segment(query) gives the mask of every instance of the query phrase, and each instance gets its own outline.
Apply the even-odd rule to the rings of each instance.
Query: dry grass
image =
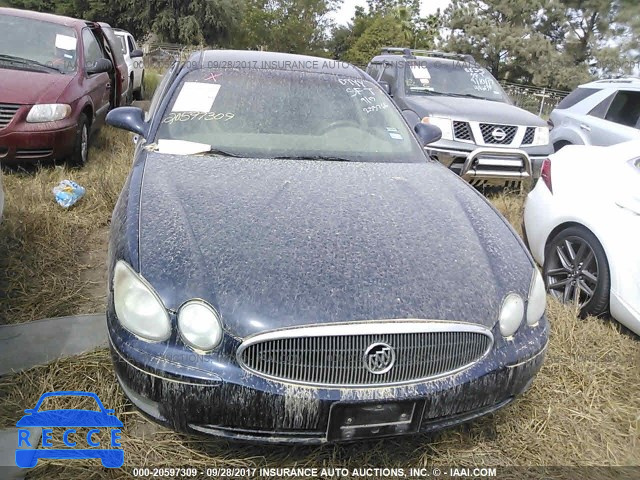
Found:
[[[31,407],[43,392],[58,390],[94,390],[124,423],[123,438],[127,470],[104,470],[97,461],[45,461],[29,474],[30,478],[130,478],[132,466],[202,467],[227,466],[239,467],[284,466],[344,467],[421,466],[471,466],[640,465],[640,343],[637,337],[622,332],[615,322],[592,318],[580,320],[572,310],[552,302],[548,312],[553,329],[547,359],[531,390],[513,405],[479,421],[434,435],[322,448],[287,448],[238,445],[206,438],[186,436],[158,427],[141,417],[125,399],[114,378],[108,354],[105,350],[38,368],[0,379],[0,427],[12,427],[27,406]],[[0,257],[6,263],[0,277],[7,294],[0,298],[0,322],[26,321],[47,316],[78,313],[80,308],[102,309],[101,300],[95,298],[95,287],[87,279],[87,273],[102,266],[78,263],[78,259],[92,257],[86,252],[103,253],[104,247],[94,243],[103,233],[129,165],[131,146],[127,135],[105,129],[100,140],[102,151],[96,150],[89,166],[85,170],[47,169],[30,174],[6,175],[7,197],[6,221],[0,228]],[[74,208],[66,212],[55,204],[49,190],[62,178],[71,178],[88,187],[87,196]],[[504,195],[491,200],[519,230],[523,195]],[[583,473],[569,472],[565,478],[587,477]]]
[[[0,226],[0,324],[17,323],[81,312],[98,312],[104,310],[104,286],[97,284],[96,272],[104,271],[104,240],[112,211],[129,168],[133,144],[128,135],[110,128],[103,128],[94,141],[89,162],[84,169],[70,169],[65,166],[49,166],[31,171],[6,172],[4,176],[6,199],[4,220]],[[73,180],[86,187],[86,195],[72,208],[65,210],[56,204],[51,189],[64,178]]]
[[[615,323],[592,318],[579,320],[571,309],[552,303],[548,312],[552,323],[552,338],[546,362],[531,390],[514,404],[489,417],[436,435],[341,446],[310,448],[263,447],[232,444],[227,442],[178,434],[150,424],[133,409],[116,385],[107,352],[103,351],[33,369],[27,372],[0,380],[0,426],[13,426],[27,404],[31,407],[43,392],[64,389],[94,389],[108,407],[115,408],[117,416],[124,422],[123,441],[127,468],[125,472],[104,470],[84,461],[46,461],[31,474],[29,478],[125,478],[135,466],[207,467],[220,466],[246,467],[285,466],[379,467],[384,466],[481,466],[640,465],[640,369],[640,341],[620,333]]]

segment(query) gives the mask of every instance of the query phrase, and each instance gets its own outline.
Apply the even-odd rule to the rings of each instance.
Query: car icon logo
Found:
[[[103,466],[109,468],[120,468],[124,462],[124,450],[119,442],[122,423],[114,414],[114,410],[106,409],[95,392],[61,391],[59,392],[49,392],[42,395],[34,408],[25,410],[26,414],[16,424],[18,431],[17,447],[15,453],[15,464],[21,468],[34,468],[40,458],[57,459],[78,459],[97,458],[101,460]],[[52,397],[88,397],[94,401],[98,410],[72,409],[41,410],[43,401]],[[53,448],[54,428],[65,431],[60,437],[66,448]],[[38,426],[42,430],[41,445],[37,445],[38,441],[30,438],[31,429]],[[110,430],[110,443],[101,446],[100,434],[102,429]],[[88,429],[87,433],[81,433],[76,429]]]
[[[367,348],[364,354],[364,364],[368,371],[374,374],[379,375],[383,374],[391,370],[394,365],[396,357],[395,354],[395,350],[390,345],[383,343],[374,343]]]
[[[498,127],[493,130],[492,133],[493,138],[498,141],[503,141],[506,137],[506,133],[503,129]]]

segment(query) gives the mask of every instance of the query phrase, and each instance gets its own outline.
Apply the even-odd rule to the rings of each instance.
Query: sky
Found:
[[[343,6],[333,15],[333,19],[339,24],[347,24],[352,18],[354,14],[356,5],[360,5],[366,8],[366,0],[343,0]],[[421,15],[424,16],[436,12],[439,7],[443,11],[449,4],[451,0],[420,0],[421,8]]]

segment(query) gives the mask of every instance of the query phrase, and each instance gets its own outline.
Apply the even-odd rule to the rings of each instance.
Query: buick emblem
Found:
[[[501,128],[495,128],[492,132],[492,135],[496,141],[503,141],[506,137],[506,132]]]
[[[368,371],[377,375],[383,374],[389,371],[394,365],[396,358],[394,349],[390,345],[383,343],[376,343],[369,346],[364,353],[364,364]]]

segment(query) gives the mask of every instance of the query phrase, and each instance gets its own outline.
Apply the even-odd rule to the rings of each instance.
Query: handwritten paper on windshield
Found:
[[[206,113],[210,111],[221,87],[221,84],[216,84],[192,82],[185,82],[174,104],[172,112],[199,112]]]

